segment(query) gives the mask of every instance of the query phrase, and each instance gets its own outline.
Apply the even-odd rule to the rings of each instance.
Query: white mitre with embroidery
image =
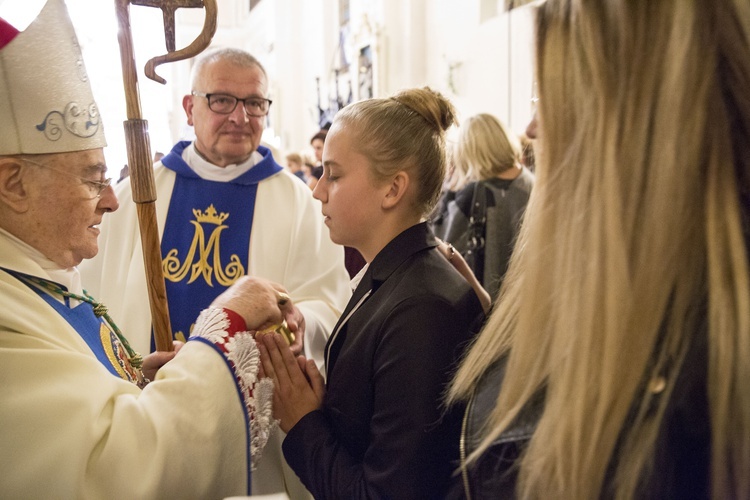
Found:
[[[106,146],[102,123],[93,96],[76,35],[63,0],[49,0],[34,21],[0,50],[0,122],[2,126],[0,137],[0,155],[61,153],[99,148]]]

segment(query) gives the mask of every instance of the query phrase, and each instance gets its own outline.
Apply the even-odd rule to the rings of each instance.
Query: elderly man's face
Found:
[[[193,126],[196,134],[195,148],[210,162],[221,167],[245,161],[259,147],[266,117],[248,116],[242,103],[238,103],[233,112],[229,114],[220,114],[209,109],[206,97],[188,95],[183,100],[183,105],[187,114],[189,124]],[[267,79],[259,67],[244,68],[225,60],[218,60],[205,65],[193,90],[208,94],[227,94],[240,99],[251,97],[267,98]]]
[[[118,203],[112,187],[105,187],[97,197],[95,187],[85,181],[104,182],[106,166],[102,148],[84,151],[28,157],[43,166],[26,163],[29,195],[29,209],[26,215],[29,223],[23,239],[60,266],[65,268],[78,265],[83,259],[92,258],[97,254],[99,227],[104,213],[117,210]]]

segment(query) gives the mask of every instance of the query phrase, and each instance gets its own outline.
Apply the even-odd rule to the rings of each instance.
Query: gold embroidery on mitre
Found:
[[[224,212],[218,213],[212,203],[204,212],[198,209],[192,210],[196,220],[190,221],[194,228],[194,234],[192,242],[184,261],[180,262],[177,248],[170,249],[163,261],[163,270],[165,278],[173,282],[183,281],[189,275],[188,284],[193,282],[201,275],[209,286],[213,286],[213,277],[220,285],[229,286],[245,274],[245,270],[237,254],[232,254],[229,263],[224,267],[221,262],[220,245],[220,235],[228,226],[222,223],[230,216]],[[202,223],[215,225],[207,241]]]

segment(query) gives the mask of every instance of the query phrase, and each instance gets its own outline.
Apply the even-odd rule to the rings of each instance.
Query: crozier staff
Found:
[[[140,4],[140,0],[118,0],[115,5],[119,26],[118,37],[119,41],[128,119],[124,124],[125,128],[133,200],[137,205],[138,217],[149,301],[153,325],[156,351],[172,351],[172,333],[169,320],[169,312],[163,274],[155,205],[156,191],[151,161],[150,144],[146,120],[142,120],[129,15],[129,2]],[[164,62],[178,61],[195,55],[207,47],[216,29],[216,0],[204,0],[199,4],[205,7],[204,27],[198,37],[186,48],[175,51],[174,16],[177,7],[195,7],[188,3],[181,5],[178,0],[163,3],[166,45],[169,53],[150,60],[146,66],[146,75],[159,83],[165,83],[164,79],[155,74],[154,67]],[[156,6],[148,1],[145,5]]]

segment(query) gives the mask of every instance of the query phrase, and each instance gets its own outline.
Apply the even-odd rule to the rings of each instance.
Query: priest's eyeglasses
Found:
[[[260,97],[248,97],[244,99],[240,99],[232,95],[216,93],[206,93],[193,91],[192,95],[206,98],[208,102],[208,106],[210,110],[220,114],[231,114],[236,108],[238,102],[242,102],[245,110],[249,116],[258,117],[262,117],[268,114],[272,100]]]
[[[50,166],[30,160],[26,158],[21,158],[22,161],[30,163],[40,167],[48,169],[60,174],[79,179],[87,189],[90,195],[90,199],[100,198],[102,193],[107,187],[111,186],[112,178],[107,178],[102,181],[94,181]]]

